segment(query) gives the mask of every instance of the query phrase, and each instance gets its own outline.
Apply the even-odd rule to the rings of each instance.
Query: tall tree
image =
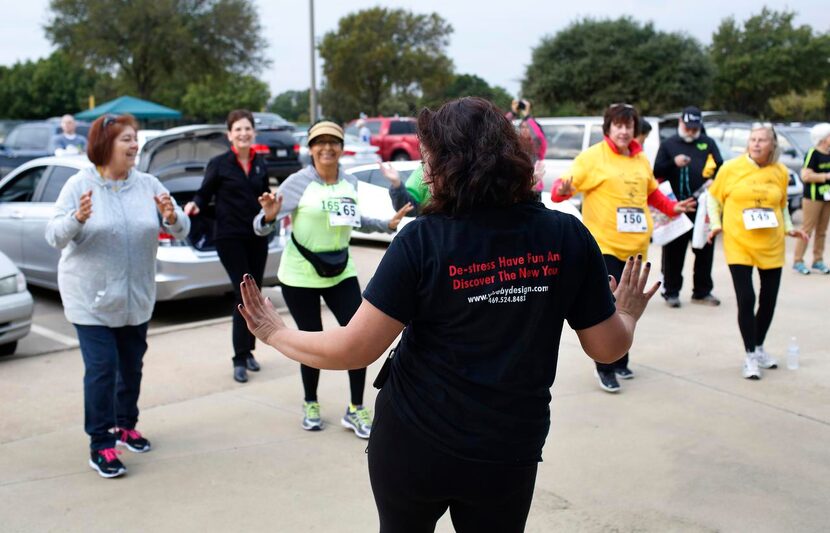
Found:
[[[106,83],[108,76],[97,75],[71,62],[64,53],[57,51],[48,57],[37,61],[19,62],[10,67],[0,67],[0,109],[4,118],[36,119],[57,116],[67,113],[74,113],[86,107],[89,96],[97,85]]]
[[[287,120],[294,122],[304,123],[309,121],[309,89],[300,91],[294,90],[285,91],[274,97],[274,98],[267,108],[271,111],[278,114]]]
[[[179,86],[177,91],[166,90],[167,94],[183,94],[188,81],[229,73],[242,74],[254,73],[268,63],[264,51],[266,43],[254,3],[250,0],[50,0],[51,16],[45,28],[48,39],[85,65],[117,75],[125,85],[125,90],[144,98],[155,99],[158,89],[176,79]],[[168,100],[164,103],[178,104]]]
[[[814,89],[820,89],[829,79],[827,62],[830,57],[830,34],[815,34],[810,26],[804,25],[796,27],[792,24],[796,13],[789,11],[778,12],[763,8],[760,14],[749,17],[740,28],[733,17],[724,19],[713,36],[710,54],[717,68],[712,99],[716,106],[757,116],[769,116],[771,111],[769,99],[793,92],[801,94]]]
[[[658,32],[651,23],[641,24],[628,16],[614,20],[584,19],[576,22],[551,37],[546,37],[532,52],[532,59],[526,70],[522,85],[524,96],[533,100],[535,112],[594,114],[600,113],[612,102],[628,102],[636,105],[641,112],[653,114],[677,110],[688,104],[702,105],[709,94],[711,77],[711,64],[701,45],[694,39],[683,34]]]
[[[449,100],[467,96],[477,96],[490,100],[502,109],[509,110],[512,98],[510,94],[503,88],[499,86],[491,86],[482,78],[473,74],[454,74],[448,84],[442,87],[434,94],[425,94],[421,104],[428,107],[436,107]]]
[[[437,14],[415,14],[407,10],[376,7],[350,14],[340,19],[337,30],[325,34],[319,46],[326,83],[321,95],[321,100],[326,115],[352,118],[362,111],[372,115],[393,111],[408,113],[415,108],[420,96],[446,84],[452,72],[452,63],[445,51],[453,28]]]
[[[270,92],[266,83],[250,75],[232,76],[208,77],[197,83],[190,83],[182,100],[182,110],[189,116],[199,120],[223,122],[227,114],[233,109],[244,108],[256,111],[264,109],[270,96]]]

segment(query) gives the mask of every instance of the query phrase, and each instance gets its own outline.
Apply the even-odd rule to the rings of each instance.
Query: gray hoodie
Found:
[[[153,197],[168,192],[156,177],[132,169],[125,181],[104,180],[93,166],[81,170],[64,185],[56,202],[54,214],[47,226],[45,236],[48,244],[63,251],[58,266],[58,283],[66,318],[74,324],[119,327],[146,323],[151,316],[156,294],[155,274],[158,233],[161,228],[178,239],[185,239],[190,229],[190,219],[176,206],[177,222],[171,226],[162,221]],[[82,194],[92,189],[92,216],[82,224],[74,217]]]

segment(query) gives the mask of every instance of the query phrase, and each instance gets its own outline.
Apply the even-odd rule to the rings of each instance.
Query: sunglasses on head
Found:
[[[104,118],[102,125],[102,129],[105,129],[117,121],[118,117],[117,115],[107,114]]]
[[[629,104],[623,103],[614,103],[609,106],[609,108],[616,108],[621,107],[627,109],[634,109],[634,106]]]

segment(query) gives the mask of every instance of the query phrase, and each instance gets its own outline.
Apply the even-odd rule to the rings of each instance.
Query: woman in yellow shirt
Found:
[[[777,361],[765,352],[763,344],[773,316],[785,257],[785,235],[808,239],[803,231],[794,229],[787,208],[787,170],[778,160],[780,152],[776,133],[771,124],[755,124],[751,129],[746,156],[738,157],[723,164],[709,190],[710,241],[722,231],[725,255],[732,277],[738,305],[738,322],[746,353],[742,374],[745,379],[761,379],[761,369],[777,368]],[[755,309],[756,296],[752,283],[752,268],[758,268],[760,278],[757,313]]]
[[[559,202],[569,199],[577,190],[584,193],[582,210],[583,222],[599,245],[609,274],[619,280],[625,263],[630,257],[639,256],[646,257],[653,227],[649,205],[670,216],[695,210],[695,200],[691,198],[680,202],[672,201],[660,192],[649,162],[635,136],[640,133],[640,119],[635,107],[621,103],[609,106],[605,111],[603,123],[604,139],[581,153],[574,161],[567,179],[559,179],[553,184],[552,201]],[[601,388],[607,392],[618,392],[620,388],[617,378],[630,379],[635,375],[628,367],[628,353],[619,360],[609,364],[596,362],[596,374]]]

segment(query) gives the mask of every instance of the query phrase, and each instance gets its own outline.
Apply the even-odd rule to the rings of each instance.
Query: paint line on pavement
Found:
[[[79,345],[77,338],[68,336],[58,332],[33,323],[31,326],[31,332],[35,333],[41,336],[57,342],[68,347],[78,347]]]

